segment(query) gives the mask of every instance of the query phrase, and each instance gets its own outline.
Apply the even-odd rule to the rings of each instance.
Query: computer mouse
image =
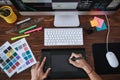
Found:
[[[107,60],[109,64],[112,68],[117,68],[119,66],[119,62],[115,54],[116,53],[111,52],[107,52],[106,55]]]

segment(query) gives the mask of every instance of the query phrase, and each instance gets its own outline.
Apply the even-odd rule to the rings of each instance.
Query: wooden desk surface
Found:
[[[93,19],[94,16],[87,15],[85,16],[80,16],[81,26],[82,27],[84,28],[84,45],[82,46],[66,46],[62,47],[64,46],[52,47],[45,47],[43,43],[44,43],[44,35],[43,37],[44,33],[42,29],[42,31],[35,32],[30,34],[32,35],[31,36],[26,38],[29,45],[37,60],[40,60],[41,56],[41,49],[54,48],[85,48],[86,50],[86,54],[88,63],[94,68],[94,61],[92,53],[92,45],[95,43],[105,43],[106,39],[107,30],[97,32],[96,30],[93,34],[87,34],[86,30],[90,25],[89,21],[92,19]],[[113,14],[108,16],[109,18],[111,30],[109,40],[109,42],[120,42],[120,10],[117,11]],[[11,41],[10,38],[16,36],[20,35],[19,33],[15,32],[9,33],[9,34],[5,32],[15,27],[15,24],[7,24],[4,20],[0,18],[0,46],[6,42],[7,41],[9,41],[11,43],[15,41]],[[31,75],[30,72],[30,68],[26,70],[20,73],[21,74],[16,74],[10,78],[7,77],[5,73],[1,70],[0,73],[0,80],[30,80]],[[44,28],[50,28],[54,27],[53,24],[54,17],[52,16],[32,16],[31,17],[35,19],[43,17],[44,19],[39,25],[43,27]],[[104,80],[120,80],[120,74],[116,74],[118,75],[100,75],[103,79]],[[22,16],[17,13],[18,15],[18,21],[25,19],[29,17],[31,16],[28,16]],[[96,16],[102,18],[105,20],[106,23],[106,21],[105,16]],[[78,80],[90,80],[88,79],[75,79]],[[74,78],[73,80],[75,80]]]

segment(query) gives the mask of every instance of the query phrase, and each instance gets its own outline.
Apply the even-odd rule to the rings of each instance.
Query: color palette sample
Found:
[[[23,57],[25,62],[24,63],[24,64],[20,66],[17,70],[17,73],[19,73],[26,69],[30,67],[36,63],[36,61],[35,57],[34,57],[32,52],[25,38],[21,39],[20,40],[15,42],[15,43],[12,44],[13,48],[19,53],[19,55]]]
[[[14,48],[13,48],[9,42],[7,42],[1,46],[0,49],[0,66],[3,70],[8,76],[9,77],[10,77],[18,70],[16,69],[20,67],[21,64],[22,66],[24,62],[24,58],[23,60],[22,56],[18,55],[18,54]]]
[[[11,45],[8,41],[1,46],[0,49],[0,66],[2,70],[3,68],[3,71],[9,76],[7,77],[11,77],[14,73],[15,75],[15,72],[19,73],[30,67],[36,63],[36,60],[27,42],[25,38],[21,39],[17,41],[12,44]]]

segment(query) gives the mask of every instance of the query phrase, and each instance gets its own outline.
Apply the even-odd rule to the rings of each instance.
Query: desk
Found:
[[[86,53],[87,61],[92,67],[93,69],[94,67],[94,61],[92,51],[92,44],[97,43],[105,43],[106,39],[107,30],[97,32],[96,30],[93,34],[87,34],[86,30],[90,25],[89,21],[92,19],[93,19],[94,16],[86,15],[88,16],[80,16],[81,23],[81,27],[85,28],[84,29],[84,45],[82,46],[65,46],[49,47],[45,47],[43,43],[44,43],[44,35],[43,37],[44,33],[43,30],[38,32],[31,33],[31,36],[26,38],[29,45],[37,60],[40,60],[41,56],[41,49],[56,48],[84,48],[86,49]],[[111,29],[109,40],[109,42],[120,42],[120,10],[119,10],[114,13],[115,14],[109,15],[109,17]],[[18,33],[13,33],[7,34],[4,32],[14,27],[14,24],[8,24],[3,20],[0,18],[0,46],[6,42],[7,41],[11,42],[9,43],[15,42],[10,40],[11,37],[21,35]],[[4,72],[0,71],[0,80],[30,80],[31,75],[30,72],[30,68],[26,70],[19,74],[16,74],[10,78],[8,78]],[[51,28],[54,27],[53,24],[54,17],[52,16],[32,16],[30,17],[36,18],[40,17],[44,17],[44,22],[43,20],[41,26],[43,26],[43,28],[49,28],[47,27]],[[99,75],[105,80],[119,80],[120,78],[120,74],[115,74],[117,75]],[[18,15],[18,21],[22,20],[29,17],[30,16],[22,16],[17,13]],[[104,19],[105,21],[105,16],[97,16]],[[88,79],[75,79],[78,80],[90,80]],[[75,80],[74,78],[73,80]]]

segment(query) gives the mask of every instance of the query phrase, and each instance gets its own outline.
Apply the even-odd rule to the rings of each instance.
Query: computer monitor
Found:
[[[120,6],[120,0],[11,0],[11,1],[16,8],[17,8],[21,15],[55,15],[54,21],[54,25],[57,27],[76,27],[80,25],[80,21],[79,20],[78,15],[100,15],[109,14],[117,10]]]

